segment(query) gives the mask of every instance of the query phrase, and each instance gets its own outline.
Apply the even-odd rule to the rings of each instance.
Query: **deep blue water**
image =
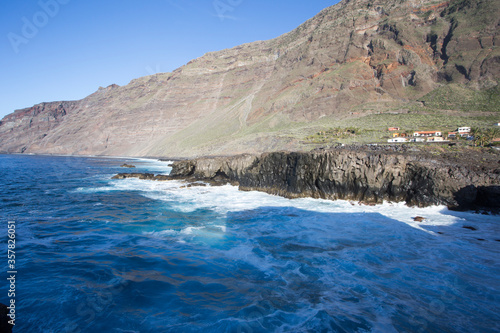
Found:
[[[7,221],[16,221],[16,332],[500,332],[500,217],[451,212],[442,207],[418,209],[395,203],[369,207],[343,201],[333,202],[309,199],[290,200],[255,192],[239,192],[233,186],[185,188],[182,182],[153,182],[134,179],[110,180],[113,174],[125,171],[119,167],[124,162],[135,164],[138,172],[168,173],[167,163],[147,160],[0,155],[0,218],[2,229],[3,276],[7,276]],[[0,291],[0,302],[7,304],[8,283],[4,283]],[[416,214],[428,218],[424,223],[412,222]],[[478,230],[463,229],[471,225]]]

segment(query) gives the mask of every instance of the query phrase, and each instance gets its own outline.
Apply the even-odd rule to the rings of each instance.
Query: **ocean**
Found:
[[[220,187],[200,186],[188,187],[181,181],[156,182],[136,179],[112,180],[113,174],[131,171],[119,167],[124,163],[137,165],[133,172],[169,173],[169,163],[146,159],[0,155],[0,219],[2,223],[3,282],[0,291],[0,302],[6,304],[14,300],[15,322],[13,332],[384,332],[500,332],[500,216],[449,211],[446,207],[410,208],[399,202],[367,207],[354,202],[311,199],[287,199],[258,192],[241,192],[229,185]],[[8,262],[9,240],[15,240],[14,261]],[[416,216],[426,217],[422,223],[413,221]]]

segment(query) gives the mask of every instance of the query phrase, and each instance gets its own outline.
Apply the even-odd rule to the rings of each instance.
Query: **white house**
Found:
[[[397,137],[395,138],[389,139],[388,142],[391,143],[399,143],[408,142],[408,139],[407,138]]]
[[[469,127],[459,127],[461,128],[457,128],[459,129],[457,130],[459,134],[466,134],[471,132],[471,128]]]
[[[441,142],[446,141],[441,137],[429,137],[428,139],[427,137],[427,142]]]
[[[422,136],[425,137],[437,136],[441,136],[442,133],[439,131],[416,131],[418,132],[414,132],[413,136],[416,137]]]

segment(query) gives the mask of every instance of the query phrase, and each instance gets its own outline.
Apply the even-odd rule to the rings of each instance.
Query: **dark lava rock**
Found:
[[[158,180],[181,179],[190,182],[202,181],[212,185],[224,185],[228,183],[239,186],[240,190],[248,191],[255,190],[290,198],[310,197],[334,200],[338,199],[351,200],[366,204],[377,204],[387,201],[398,202],[403,201],[412,206],[445,205],[452,209],[463,210],[479,209],[493,211],[500,209],[500,175],[490,171],[497,168],[498,156],[474,150],[450,153],[440,148],[428,150],[411,150],[406,146],[367,146],[354,145],[310,152],[277,152],[254,155],[249,154],[226,157],[207,157],[173,162],[170,175],[133,174],[117,174],[114,179],[136,178]],[[479,167],[477,161],[487,160]]]
[[[156,175],[154,178],[154,180],[161,181],[172,180],[170,179],[172,178],[167,175]]]
[[[133,165],[130,165],[125,163],[121,165],[121,167],[128,168],[137,168]]]
[[[409,151],[408,146],[366,146],[353,145],[311,152],[276,152],[257,155],[243,155],[228,157],[211,157],[173,162],[171,176],[207,181],[218,178],[238,182],[241,190],[257,190],[290,198],[309,197],[317,198],[353,200],[367,204],[380,203],[384,201],[403,201],[412,206],[446,205],[453,209],[473,209],[480,205],[490,209],[500,206],[500,201],[496,200],[497,191],[496,184],[500,183],[500,177],[486,169],[477,167],[478,157],[467,151],[454,160],[443,150],[417,151]],[[497,161],[496,156],[492,156],[488,158]]]
[[[475,231],[478,229],[472,226],[464,226],[461,228],[468,229],[474,231]]]

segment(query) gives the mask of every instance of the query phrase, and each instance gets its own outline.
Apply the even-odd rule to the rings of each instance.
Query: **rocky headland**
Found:
[[[216,185],[230,183],[239,185],[240,190],[248,191],[255,190],[290,198],[310,197],[314,198],[354,200],[367,204],[377,204],[385,201],[398,202],[402,201],[411,206],[445,205],[452,209],[465,210],[478,209],[496,211],[500,208],[500,164],[498,152],[473,149],[436,148],[428,149],[409,148],[405,146],[354,146],[327,149],[308,152],[274,152],[253,155],[249,154],[226,157],[206,157],[173,162],[171,175],[161,175],[134,173],[117,174],[114,178],[119,179],[134,177],[144,179],[164,181],[174,179],[184,179],[190,182],[203,181]]]

